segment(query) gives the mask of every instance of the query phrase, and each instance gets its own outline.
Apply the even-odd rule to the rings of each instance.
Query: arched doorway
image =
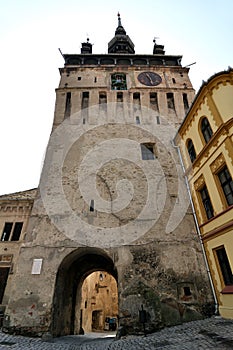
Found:
[[[105,252],[100,249],[94,248],[79,248],[65,257],[59,267],[57,274],[54,294],[53,303],[52,318],[51,333],[55,336],[74,334],[78,334],[80,330],[82,318],[81,307],[81,296],[83,283],[87,276],[96,271],[105,271],[114,277],[117,282],[117,271],[111,258]]]

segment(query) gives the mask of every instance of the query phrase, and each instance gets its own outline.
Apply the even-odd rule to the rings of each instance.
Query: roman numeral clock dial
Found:
[[[142,84],[148,86],[155,86],[159,85],[162,81],[162,79],[160,75],[156,73],[152,72],[143,72],[138,75],[138,81]]]

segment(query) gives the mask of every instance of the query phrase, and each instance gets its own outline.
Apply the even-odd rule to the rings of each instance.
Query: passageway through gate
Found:
[[[100,249],[94,248],[79,248],[66,256],[63,260],[59,267],[57,274],[53,300],[51,333],[55,336],[75,334],[78,334],[83,331],[83,319],[82,290],[83,283],[86,278],[94,272],[98,272],[100,280],[102,278],[100,274],[102,273],[104,276],[108,274],[114,278],[117,284],[117,271],[112,260],[107,253]],[[104,286],[99,280],[96,288],[100,288]],[[94,312],[93,317],[95,320],[97,313]],[[113,317],[117,315],[109,315]],[[85,307],[85,300],[84,301],[84,309]],[[99,310],[91,310],[95,311]]]

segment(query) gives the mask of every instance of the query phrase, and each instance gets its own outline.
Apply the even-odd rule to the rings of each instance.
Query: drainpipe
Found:
[[[191,192],[188,181],[187,177],[185,174],[185,169],[182,157],[179,146],[176,146],[174,142],[174,140],[171,141],[173,147],[176,149],[177,149],[181,165],[182,169],[184,174],[185,182],[187,189],[190,201],[193,214],[194,218],[195,224],[200,242],[206,268],[209,280],[213,295],[214,299],[215,307],[215,315],[219,315],[218,303],[215,290],[214,287],[213,282],[210,271],[208,263],[204,246],[202,239],[201,233],[199,227],[197,217],[194,206],[192,198]]]

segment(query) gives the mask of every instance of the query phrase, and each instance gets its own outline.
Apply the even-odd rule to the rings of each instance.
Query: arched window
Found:
[[[201,122],[201,130],[206,143],[211,139],[213,132],[208,120],[206,117],[204,117]]]
[[[193,163],[196,158],[196,153],[193,143],[191,139],[189,139],[187,143],[187,147],[190,158],[192,163]]]

